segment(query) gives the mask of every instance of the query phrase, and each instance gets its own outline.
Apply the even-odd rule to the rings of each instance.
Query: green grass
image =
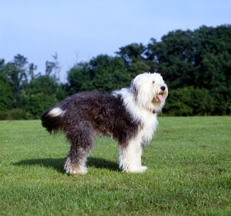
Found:
[[[145,150],[143,156],[143,164],[150,168],[142,174],[131,174],[123,173],[118,170],[118,158],[117,143],[108,138],[96,138],[96,145],[88,160],[88,174],[84,176],[69,176],[64,173],[63,168],[64,159],[69,150],[69,145],[62,135],[50,136],[41,126],[40,121],[0,121],[0,215],[91,215],[219,215],[231,215],[231,117],[163,117],[159,119],[160,125],[151,143]]]

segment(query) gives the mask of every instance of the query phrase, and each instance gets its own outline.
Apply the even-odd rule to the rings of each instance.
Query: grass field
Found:
[[[142,174],[131,174],[123,173],[118,170],[118,160],[117,143],[108,138],[96,138],[96,145],[88,160],[88,174],[84,176],[69,176],[64,173],[63,168],[64,159],[69,150],[69,145],[62,135],[50,136],[41,126],[40,121],[0,121],[0,215],[57,215],[184,215],[231,215],[231,117],[159,117],[160,124],[154,138],[143,154],[143,164],[150,168]]]

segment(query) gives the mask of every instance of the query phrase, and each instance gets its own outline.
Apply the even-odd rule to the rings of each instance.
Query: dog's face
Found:
[[[152,111],[156,111],[157,112],[161,110],[165,103],[165,101],[168,95],[168,88],[162,77],[159,73],[144,73],[135,77],[131,84],[131,90],[134,94],[136,100],[138,104]]]

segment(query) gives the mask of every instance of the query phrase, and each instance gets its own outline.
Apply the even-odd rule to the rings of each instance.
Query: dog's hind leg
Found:
[[[66,133],[67,139],[70,140],[71,144],[71,148],[65,162],[64,168],[67,174],[78,174],[83,175],[87,173],[88,171],[86,165],[87,158],[90,152],[94,145],[94,137],[93,130],[90,129],[85,127],[82,127],[82,129],[75,130],[71,132],[70,130]]]
[[[87,155],[88,157],[89,152],[88,152],[84,149],[80,147],[78,148],[74,150],[73,151],[72,147],[66,159],[65,163],[64,168],[67,174],[78,174],[82,175],[87,174],[88,171],[86,165]]]

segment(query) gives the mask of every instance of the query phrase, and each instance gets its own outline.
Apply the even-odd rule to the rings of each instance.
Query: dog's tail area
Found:
[[[64,122],[63,118],[65,111],[63,110],[59,107],[53,107],[44,112],[41,117],[42,125],[42,126],[46,128],[49,133],[57,133],[58,131],[63,129],[63,122]]]

